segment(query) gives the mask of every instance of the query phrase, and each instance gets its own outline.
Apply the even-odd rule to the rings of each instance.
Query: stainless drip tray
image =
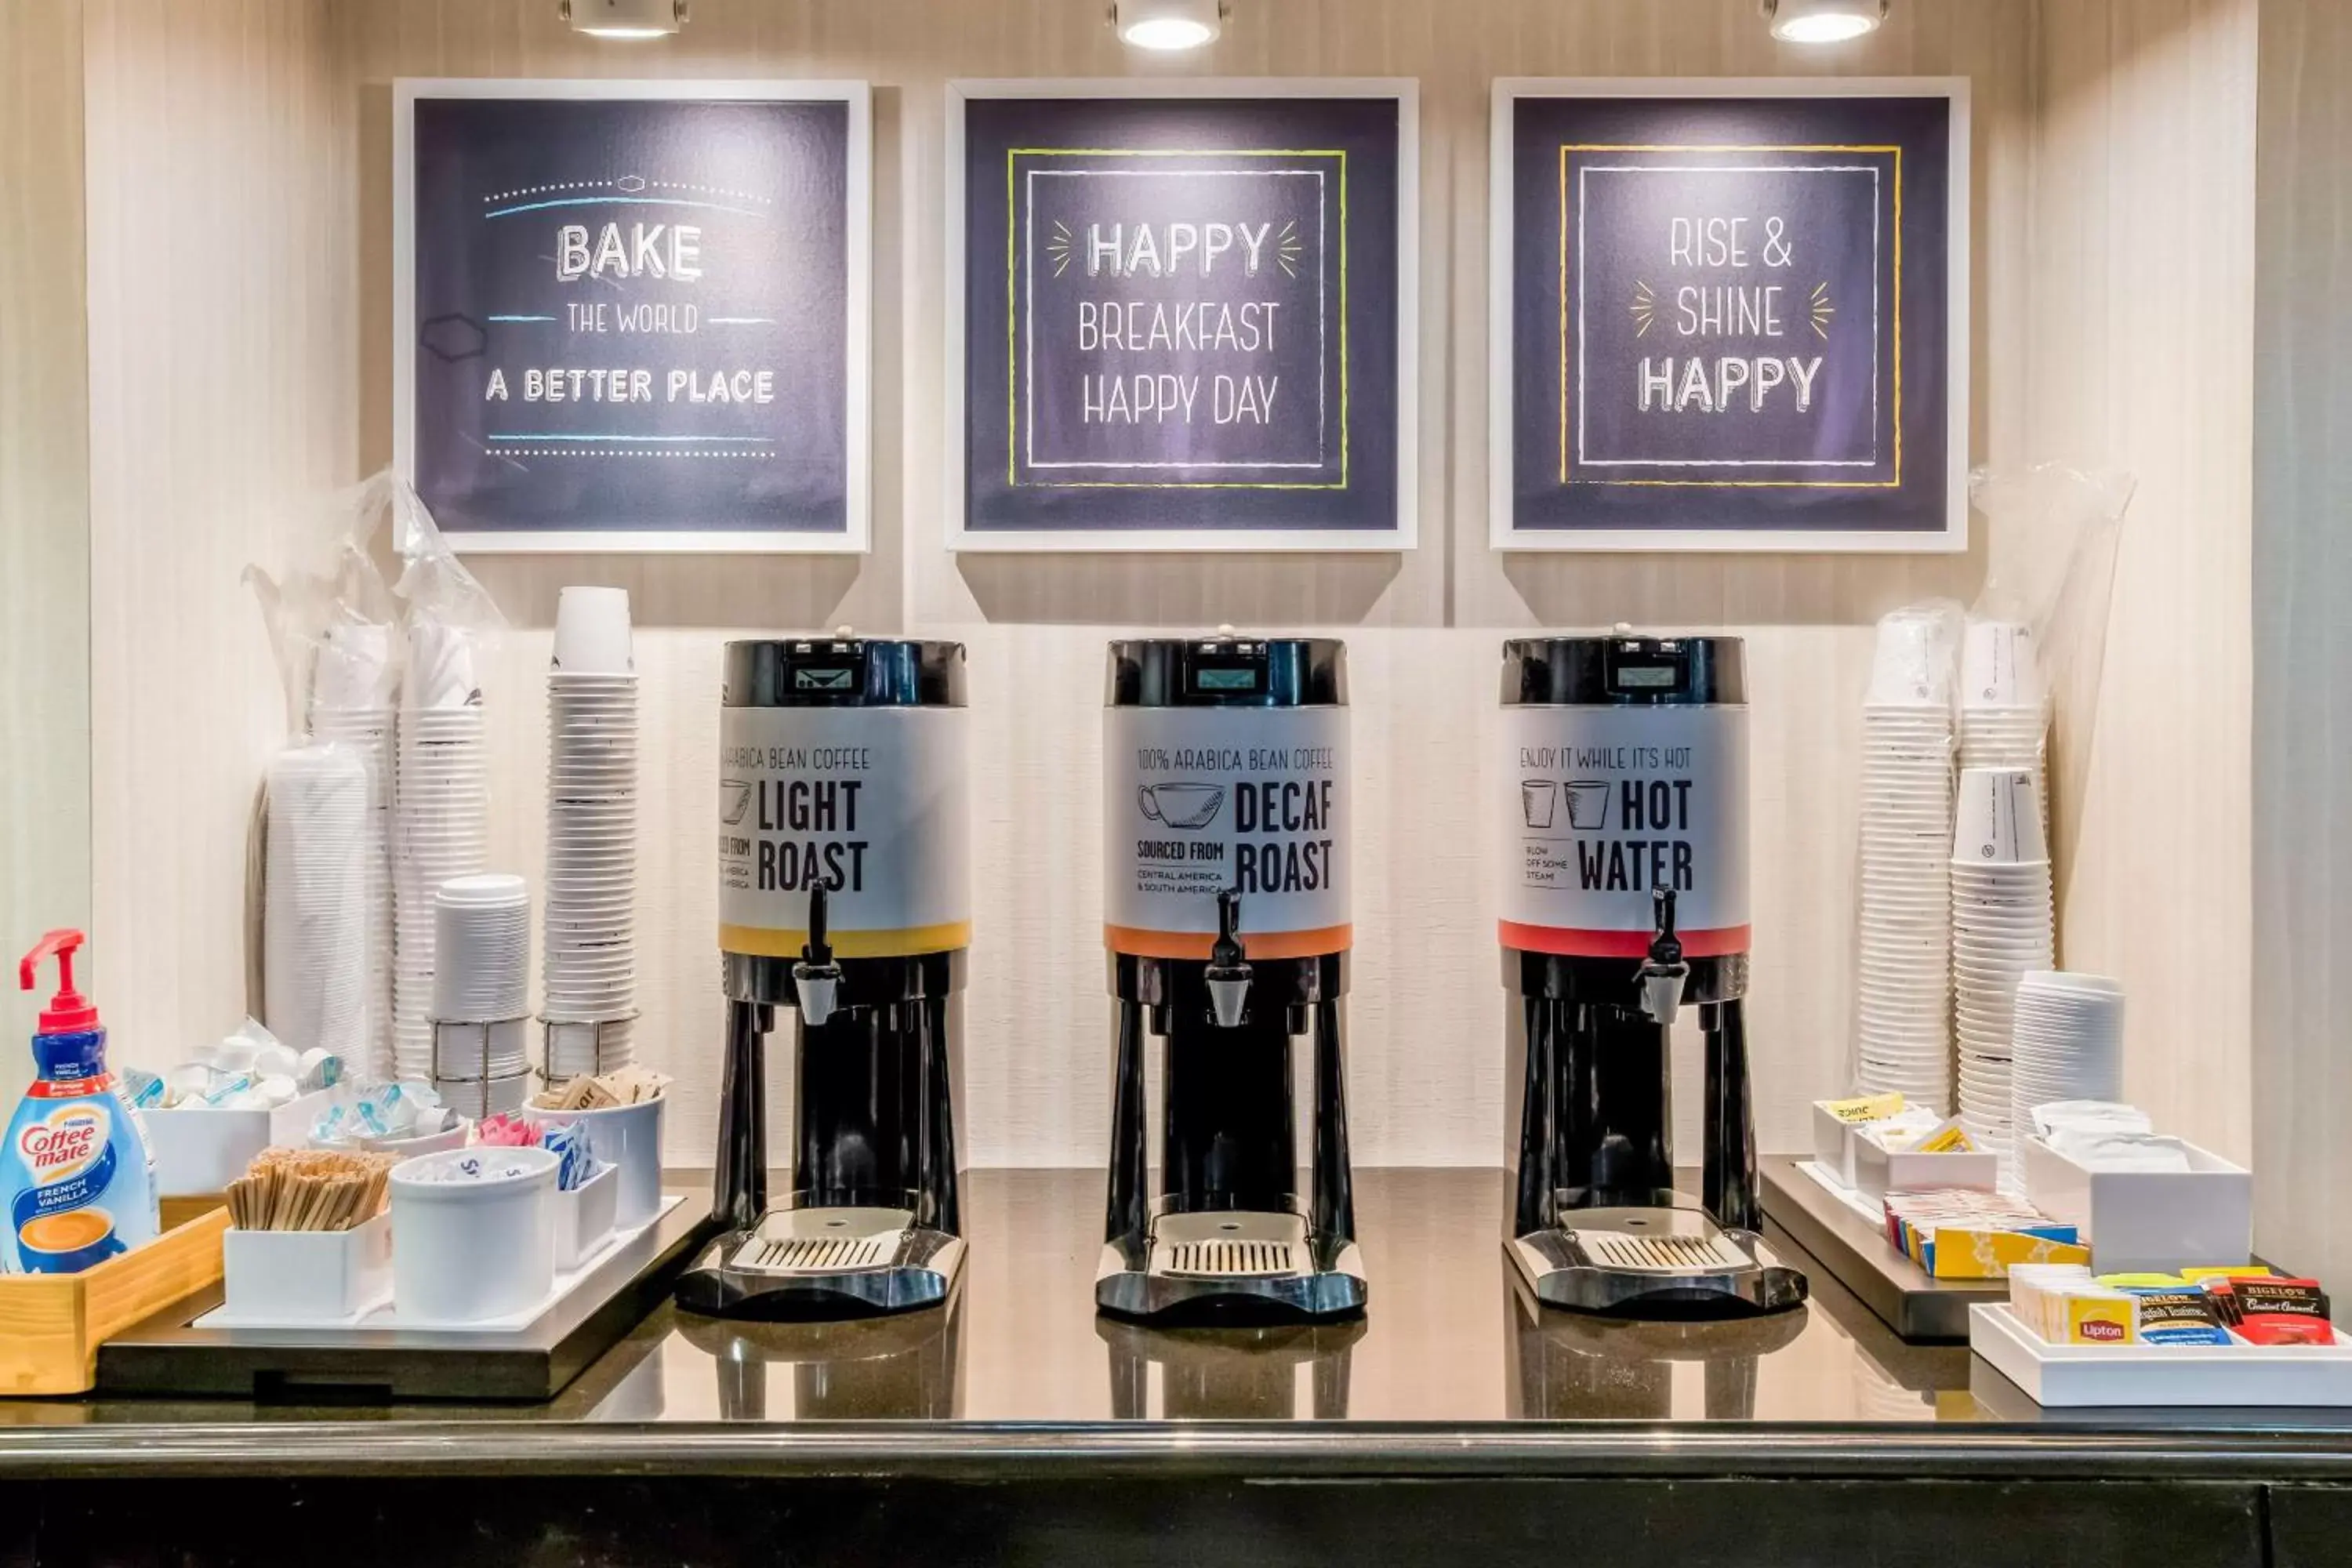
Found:
[[[1559,1226],[1521,1236],[1508,1242],[1506,1248],[1539,1301],[1566,1309],[1633,1317],[1731,1316],[1781,1310],[1803,1302],[1808,1289],[1801,1274],[1781,1264],[1760,1237],[1750,1232],[1723,1229],[1705,1212],[1693,1207],[1574,1209],[1563,1214]]]
[[[1315,1235],[1303,1216],[1289,1213],[1220,1211],[1160,1214],[1147,1231],[1107,1244],[1097,1280],[1097,1305],[1108,1311],[1134,1320],[1216,1321],[1216,1314],[1305,1321],[1353,1317],[1364,1310],[1365,1289],[1359,1250],[1351,1241]]]
[[[739,1246],[726,1265],[732,1272],[784,1277],[835,1274],[885,1267],[898,1253],[914,1224],[912,1213],[902,1209],[856,1208],[816,1208],[770,1212]]]
[[[1709,1235],[1593,1229],[1580,1226],[1567,1230],[1572,1241],[1599,1266],[1624,1272],[1672,1275],[1733,1271],[1752,1267],[1752,1260],[1718,1232]]]
[[[1302,1217],[1286,1214],[1224,1213],[1161,1215],[1153,1226],[1149,1271],[1154,1274],[1190,1279],[1266,1279],[1307,1273],[1307,1226]]]
[[[680,1284],[679,1300],[690,1310],[720,1315],[831,1318],[906,1310],[942,1301],[952,1289],[966,1245],[960,1237],[919,1225],[907,1209],[838,1207],[770,1211],[753,1227],[723,1239],[711,1262],[689,1271]]]

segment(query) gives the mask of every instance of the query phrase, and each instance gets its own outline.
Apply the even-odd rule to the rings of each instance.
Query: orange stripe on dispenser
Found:
[[[1646,957],[1653,934],[1647,931],[1585,930],[1547,927],[1504,921],[1498,922],[1501,944],[1513,950],[1562,956],[1640,960]],[[1743,926],[1676,931],[1685,958],[1712,958],[1749,952],[1752,926]]]
[[[972,924],[963,921],[922,927],[881,931],[829,931],[829,943],[836,958],[911,957],[971,946]],[[722,952],[760,957],[799,959],[808,938],[806,931],[750,927],[721,924],[719,940]]]
[[[1318,930],[1285,932],[1245,932],[1241,936],[1245,954],[1250,959],[1277,960],[1316,957],[1349,950],[1352,945],[1352,924],[1344,924]],[[1206,961],[1210,956],[1216,935],[1205,932],[1170,932],[1108,925],[1104,929],[1106,945],[1116,952],[1137,957]]]

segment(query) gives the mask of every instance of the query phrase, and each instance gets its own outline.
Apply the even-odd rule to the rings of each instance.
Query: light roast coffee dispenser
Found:
[[[1747,716],[1742,642],[1730,637],[1648,637],[1622,628],[1609,636],[1517,639],[1505,644],[1502,674],[1503,972],[1520,1001],[1508,1034],[1517,1123],[1506,1250],[1538,1300],[1550,1306],[1638,1317],[1731,1316],[1780,1310],[1804,1300],[1804,1277],[1780,1264],[1761,1240],[1744,1014],[1749,952]],[[1685,1010],[1696,1008],[1706,1058],[1701,1201],[1677,1191],[1672,1149],[1670,1032]]]
[[[934,1306],[954,1291],[966,1246],[961,1236],[961,1002],[971,929],[965,648],[957,643],[859,638],[845,629],[830,637],[734,642],[726,647],[719,843],[720,934],[728,1015],[715,1206],[727,1232],[678,1287],[681,1306],[708,1314],[772,1319],[852,1318]],[[765,1041],[780,1009],[794,1018],[792,1190],[770,1205],[764,1117]]]
[[[1349,899],[1349,769],[1344,645],[1329,638],[1244,639],[1225,628],[1211,638],[1117,641],[1109,647],[1105,734],[1106,949],[1117,1014],[1117,1061],[1106,1244],[1096,1289],[1098,1309],[1118,1317],[1165,1325],[1331,1320],[1361,1313],[1367,1289],[1356,1244],[1344,1091],[1343,1005],[1352,938]],[[1300,1201],[1294,1110],[1294,1041],[1311,1040],[1312,1126],[1305,1202]],[[1156,1038],[1161,1059],[1158,1189],[1150,1189],[1146,1053]]]

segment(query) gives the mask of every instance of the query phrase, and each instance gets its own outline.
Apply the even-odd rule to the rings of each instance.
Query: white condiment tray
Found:
[[[1969,1347],[2040,1405],[2050,1407],[2184,1406],[2352,1406],[2352,1345],[2255,1346],[2240,1343],[2224,1346],[2072,1345],[2049,1343],[2016,1318],[2007,1303],[1971,1306]]]
[[[280,1330],[430,1331],[453,1333],[509,1334],[530,1331],[579,1290],[607,1296],[622,1289],[645,1263],[631,1244],[660,1224],[660,1220],[685,1199],[667,1194],[652,1218],[636,1226],[614,1229],[577,1268],[557,1271],[551,1292],[538,1303],[517,1313],[478,1321],[454,1322],[418,1321],[399,1316],[388,1300],[346,1319],[326,1320],[235,1315],[226,1306],[197,1318],[189,1327],[199,1330],[256,1329]]]

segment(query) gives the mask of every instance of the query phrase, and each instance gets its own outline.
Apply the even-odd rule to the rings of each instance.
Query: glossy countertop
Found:
[[[1375,1170],[1358,1173],[1358,1219],[1372,1297],[1364,1322],[1315,1330],[1157,1332],[1097,1320],[1092,1306],[1103,1180],[1099,1171],[978,1171],[968,1175],[969,1263],[951,1306],[912,1317],[831,1325],[745,1326],[689,1318],[665,1305],[548,1405],[293,1407],[232,1401],[68,1400],[0,1402],[0,1474],[419,1471],[991,1474],[1045,1467],[1361,1473],[2103,1474],[2352,1478],[2352,1411],[2042,1411],[1966,1348],[1906,1346],[1811,1260],[1780,1244],[1811,1277],[1812,1301],[1780,1318],[1723,1324],[1613,1324],[1533,1308],[1499,1251],[1503,1176],[1497,1170]]]

